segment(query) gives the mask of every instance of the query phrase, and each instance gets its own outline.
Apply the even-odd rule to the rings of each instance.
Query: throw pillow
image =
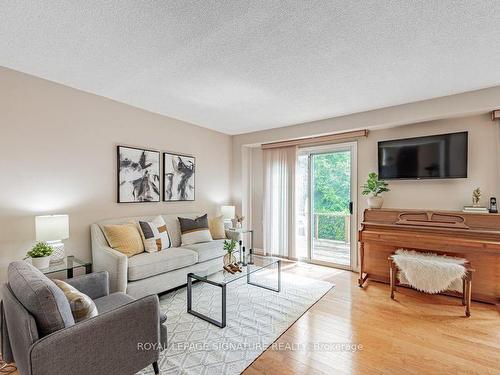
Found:
[[[79,322],[89,318],[97,316],[98,314],[97,308],[93,300],[88,296],[65,282],[60,280],[54,279],[53,282],[62,290],[68,301],[74,318],[75,322]]]
[[[129,257],[144,252],[144,247],[141,236],[135,224],[129,223],[130,224],[112,225],[103,225],[103,231],[110,246],[114,249],[121,252]]]
[[[202,216],[195,219],[184,218],[178,217],[180,225],[182,245],[189,245],[202,242],[208,242],[213,240],[210,233],[208,225],[208,219],[207,214]]]
[[[217,217],[211,218],[209,220],[209,227],[210,233],[213,239],[226,239],[226,235],[224,225],[224,216],[222,215]]]
[[[142,236],[144,247],[146,252],[154,252],[166,249],[171,247],[171,243],[166,224],[164,220],[161,216],[157,216],[152,222],[139,221],[139,228]]]

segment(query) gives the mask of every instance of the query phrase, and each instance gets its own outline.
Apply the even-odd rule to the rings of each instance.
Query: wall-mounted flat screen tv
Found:
[[[455,178],[467,178],[468,151],[468,132],[446,134],[420,137],[385,141],[378,142],[378,170],[380,179],[432,179]]]

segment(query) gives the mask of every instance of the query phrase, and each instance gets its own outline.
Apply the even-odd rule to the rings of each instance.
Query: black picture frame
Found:
[[[117,167],[116,171],[117,193],[117,203],[158,203],[162,200],[160,199],[161,191],[160,176],[161,166],[160,151],[123,145],[116,145],[116,155]],[[121,162],[122,154],[122,150],[128,150],[141,151],[144,153],[148,153],[155,154],[157,167],[155,169],[157,173],[156,177],[153,176],[153,180],[157,181],[156,192],[154,186],[149,187],[158,195],[152,199],[147,199],[147,195],[143,198],[131,196],[126,197],[123,191],[122,186],[126,181],[121,180],[120,174],[121,174],[123,166]],[[133,161],[133,163],[140,164],[140,160]],[[150,180],[148,185],[152,185]]]
[[[175,152],[163,152],[163,159],[162,157],[163,165],[163,202],[177,202],[196,201],[196,157],[192,155],[183,154]],[[187,183],[193,186],[192,193],[188,193],[187,199],[184,199],[179,196],[181,193],[179,192],[177,197],[174,198],[172,194],[176,194],[171,190],[176,190],[177,186],[174,181],[167,181],[167,174],[171,174],[173,172],[170,168],[171,164],[171,160],[169,161],[166,160],[167,156],[170,157],[175,157],[187,159],[192,165],[192,175],[188,178]],[[170,196],[169,197],[167,191],[170,185],[171,189]],[[182,179],[182,176],[178,176],[176,180]],[[188,164],[187,166],[189,170],[190,169]]]

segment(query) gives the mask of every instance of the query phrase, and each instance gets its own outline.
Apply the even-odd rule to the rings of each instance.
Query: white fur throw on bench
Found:
[[[398,268],[398,279],[403,284],[407,284],[420,291],[433,294],[448,290],[452,290],[462,292],[462,279],[466,273],[466,269],[464,265],[465,259],[439,255],[432,253],[425,253],[400,249],[391,257]]]

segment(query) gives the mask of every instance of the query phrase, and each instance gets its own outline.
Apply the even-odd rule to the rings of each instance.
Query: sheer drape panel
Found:
[[[264,169],[264,197],[263,222],[264,250],[266,254],[278,255],[295,259],[295,175],[297,155],[297,146],[290,147],[267,149],[263,151]]]

